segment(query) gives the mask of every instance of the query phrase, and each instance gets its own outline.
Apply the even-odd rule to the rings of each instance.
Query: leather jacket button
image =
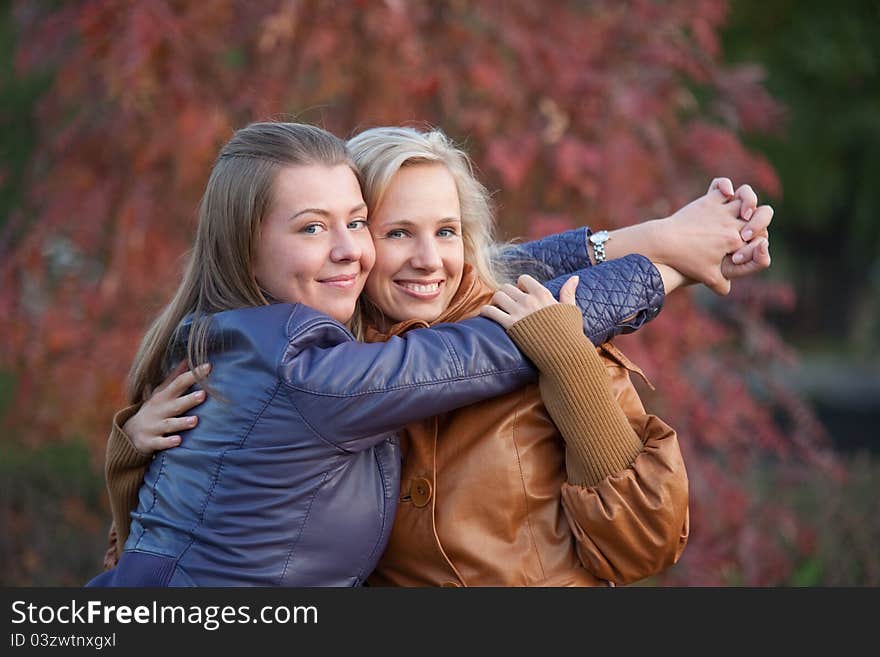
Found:
[[[432,493],[432,488],[429,480],[422,478],[418,478],[413,480],[410,487],[410,494],[413,504],[417,507],[424,507],[430,500]]]

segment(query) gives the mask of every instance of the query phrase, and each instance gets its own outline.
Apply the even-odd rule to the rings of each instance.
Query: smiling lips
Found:
[[[395,280],[394,282],[398,289],[399,289],[408,295],[421,300],[431,300],[439,296],[444,281],[439,279],[425,281],[411,280]]]
[[[348,289],[354,286],[358,278],[358,274],[350,274],[348,275],[341,275],[323,279],[319,279],[319,282],[326,285],[343,289]]]

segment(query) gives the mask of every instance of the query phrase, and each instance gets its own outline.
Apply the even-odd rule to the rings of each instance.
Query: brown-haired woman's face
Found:
[[[262,221],[254,267],[255,278],[262,289],[279,301],[305,304],[328,315],[340,322],[347,322],[352,316],[359,296],[375,260],[373,244],[367,225],[367,210],[357,178],[348,166],[307,165],[287,167],[280,170],[275,181],[271,208]]]
[[[447,168],[440,163],[405,165],[394,176],[369,222],[376,249],[376,264],[367,281],[366,295],[392,321],[415,319],[431,322],[438,318],[448,307],[461,282],[464,263],[460,201],[454,179]]]

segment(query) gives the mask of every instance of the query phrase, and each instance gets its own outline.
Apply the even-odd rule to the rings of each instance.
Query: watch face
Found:
[[[604,231],[599,231],[590,235],[590,241],[594,244],[600,244],[606,241],[608,237],[608,232],[603,230]]]

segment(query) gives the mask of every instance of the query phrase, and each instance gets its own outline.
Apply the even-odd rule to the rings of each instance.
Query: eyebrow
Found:
[[[328,217],[332,214],[328,210],[321,208],[305,208],[290,216],[290,221],[302,215],[309,214],[316,214],[324,217]],[[350,209],[349,214],[353,214],[360,211],[367,209],[366,203],[362,203]]]
[[[381,224],[383,226],[393,225],[410,226],[416,225],[416,222],[406,219],[402,219],[398,220],[392,220],[386,221]],[[444,217],[436,220],[436,223],[454,223],[461,224],[461,219],[454,217]]]

